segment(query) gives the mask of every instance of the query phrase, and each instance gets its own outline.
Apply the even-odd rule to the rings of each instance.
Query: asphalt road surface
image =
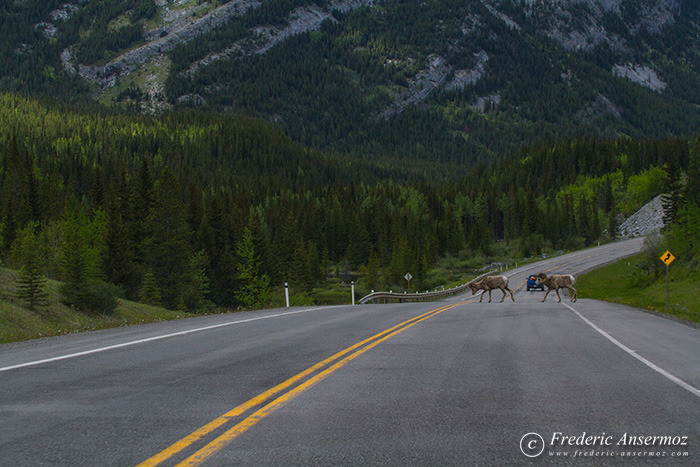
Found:
[[[551,463],[699,465],[700,453],[700,330],[628,307],[583,299],[571,304],[565,292],[560,304],[553,293],[542,303],[543,292],[527,292],[522,284],[527,274],[545,271],[576,274],[639,250],[640,239],[557,257],[507,272],[516,300],[499,303],[501,291],[494,292],[492,304],[467,294],[437,302],[281,309],[212,316],[53,338],[0,346],[0,465],[130,465],[335,464],[446,465]]]

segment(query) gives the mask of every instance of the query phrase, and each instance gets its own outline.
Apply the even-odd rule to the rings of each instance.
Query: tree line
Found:
[[[575,248],[613,235],[619,213],[629,201],[630,192],[638,194],[635,203],[644,203],[675,182],[679,214],[684,215],[686,192],[697,177],[699,141],[676,138],[652,140],[578,138],[523,147],[514,157],[491,165],[481,165],[466,176],[441,181],[408,179],[380,166],[343,159],[298,145],[267,123],[238,115],[180,112],[161,117],[134,117],[83,112],[14,95],[1,95],[0,104],[0,256],[7,265],[23,270],[23,287],[32,291],[43,276],[62,280],[64,301],[81,309],[106,312],[119,296],[193,311],[216,307],[254,307],[266,304],[271,287],[287,281],[300,290],[308,290],[343,271],[363,271],[366,288],[393,287],[409,270],[417,287],[438,258],[465,252],[488,252],[502,239],[517,244],[523,257],[538,254],[545,248]]]

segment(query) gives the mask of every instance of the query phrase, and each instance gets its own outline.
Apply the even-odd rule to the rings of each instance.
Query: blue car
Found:
[[[538,285],[536,284],[537,276],[535,275],[531,275],[527,277],[526,284],[527,291],[534,290],[539,290],[544,291],[544,284],[540,284]]]

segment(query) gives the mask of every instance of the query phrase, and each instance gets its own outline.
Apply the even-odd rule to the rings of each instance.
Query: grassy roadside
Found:
[[[700,270],[686,268],[681,265],[671,265],[669,286],[670,290],[669,310],[666,310],[666,282],[665,273],[656,277],[642,268],[645,260],[645,254],[639,254],[593,271],[577,278],[577,286],[580,298],[590,298],[629,305],[662,313],[693,322],[700,322]]]
[[[35,338],[102,329],[120,326],[147,323],[174,319],[186,316],[186,313],[179,312],[120,299],[118,307],[112,315],[91,314],[77,311],[60,303],[59,282],[49,280],[46,288],[49,295],[49,305],[31,312],[24,303],[15,297],[17,271],[0,267],[0,343],[16,342]]]
[[[7,268],[0,268],[0,344],[44,337],[183,318],[196,315],[120,299],[118,308],[113,314],[107,315],[81,312],[61,304],[59,289],[61,282],[48,280],[46,288],[49,295],[49,305],[33,312],[15,295],[18,272]],[[463,253],[456,257],[443,257],[435,267],[427,271],[420,289],[411,288],[413,292],[429,291],[443,288],[448,289],[462,284],[484,272],[484,267],[498,269],[501,264],[505,271],[515,266],[516,260],[520,266],[541,259],[540,257],[518,258],[513,252],[513,245],[498,244],[494,246],[492,254],[488,256]],[[329,279],[308,291],[290,289],[290,301],[292,306],[329,305],[345,305],[351,302],[350,280],[355,279],[355,295],[356,301],[371,291],[363,279],[364,270],[355,273]],[[285,306],[284,289],[281,285],[272,288],[268,308],[276,308]],[[381,289],[403,292],[406,284],[394,284]],[[562,252],[549,252],[550,256]]]

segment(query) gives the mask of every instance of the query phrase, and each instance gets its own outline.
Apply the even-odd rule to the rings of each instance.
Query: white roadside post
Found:
[[[289,283],[285,282],[285,293],[286,307],[290,307],[289,293],[289,289],[288,284]]]
[[[355,290],[354,281],[352,281],[351,284],[352,303],[352,305],[355,305]]]

